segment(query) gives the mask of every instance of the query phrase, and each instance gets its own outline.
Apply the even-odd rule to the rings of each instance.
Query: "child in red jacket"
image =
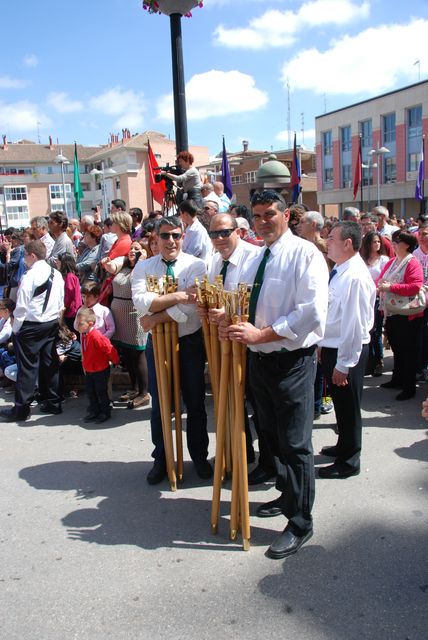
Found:
[[[94,422],[99,424],[109,419],[111,414],[110,401],[108,393],[108,384],[110,373],[110,360],[114,364],[119,364],[119,355],[108,338],[100,333],[95,327],[96,318],[95,313],[91,308],[82,307],[78,312],[76,319],[76,327],[81,335],[82,364],[85,375],[85,381],[86,391],[89,401],[88,413],[84,418],[84,422]]]

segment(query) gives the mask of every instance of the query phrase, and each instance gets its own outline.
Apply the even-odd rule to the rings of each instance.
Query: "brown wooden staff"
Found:
[[[177,473],[179,481],[182,481],[183,477],[183,454],[182,431],[181,406],[181,399],[180,390],[181,386],[180,379],[179,344],[178,337],[178,331],[177,322],[172,322],[171,327],[172,357],[173,371],[174,406],[175,418],[176,443],[177,465]]]

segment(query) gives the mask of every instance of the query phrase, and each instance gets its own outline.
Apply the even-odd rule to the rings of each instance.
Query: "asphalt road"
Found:
[[[428,383],[420,387],[414,400],[396,403],[393,392],[376,388],[381,380],[366,377],[362,474],[346,480],[318,480],[314,516],[315,535],[294,557],[281,561],[268,560],[263,553],[284,525],[283,517],[262,520],[252,516],[251,550],[247,552],[228,539],[229,485],[222,492],[222,515],[217,537],[210,534],[211,485],[198,479],[190,462],[185,463],[185,482],[176,493],[171,493],[166,482],[151,488],[144,479],[150,467],[149,409],[133,410],[115,408],[111,422],[96,427],[83,424],[85,397],[66,401],[62,416],[44,416],[34,409],[30,422],[0,424],[0,638],[5,640],[138,639],[244,639],[273,638],[311,640],[426,640],[428,636],[427,500],[428,424],[420,416],[420,403],[428,392]],[[314,450],[335,442],[333,413],[314,423]],[[277,496],[273,484],[264,484],[250,491],[251,514],[258,505]],[[9,403],[11,397],[0,392],[0,404]],[[329,462],[316,454],[316,465]]]

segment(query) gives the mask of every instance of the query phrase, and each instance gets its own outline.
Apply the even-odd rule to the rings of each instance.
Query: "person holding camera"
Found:
[[[194,157],[189,151],[181,151],[177,156],[176,162],[178,166],[183,172],[180,176],[173,173],[162,170],[159,174],[174,181],[180,187],[181,187],[185,196],[183,199],[192,199],[198,208],[202,209],[203,205],[201,193],[201,187],[202,185],[199,172],[197,168],[193,166]]]

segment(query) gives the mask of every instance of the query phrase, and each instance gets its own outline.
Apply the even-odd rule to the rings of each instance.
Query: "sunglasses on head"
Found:
[[[253,206],[259,204],[267,204],[273,202],[284,202],[284,201],[281,195],[272,190],[265,190],[254,194],[251,199],[251,205]]]
[[[229,238],[231,235],[235,230],[236,229],[222,229],[224,230],[219,230],[209,231],[208,234],[211,239],[225,238]]]
[[[177,240],[181,239],[182,235],[182,233],[180,232],[161,232],[160,234],[159,232],[159,237],[164,240],[169,240],[170,236],[171,238],[172,236],[173,240]]]

